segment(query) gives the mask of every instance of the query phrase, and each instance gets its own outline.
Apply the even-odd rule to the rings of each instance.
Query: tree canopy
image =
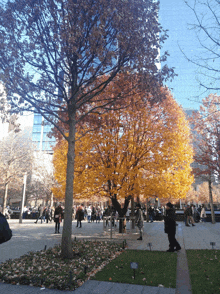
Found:
[[[91,196],[96,195],[103,197],[117,198],[122,200],[129,196],[141,196],[145,198],[156,196],[163,198],[184,198],[193,181],[193,177],[191,173],[191,165],[193,158],[193,154],[192,147],[190,143],[190,130],[182,109],[181,109],[167,90],[163,89],[166,99],[161,103],[156,103],[152,106],[148,101],[143,100],[143,97],[138,94],[133,93],[132,97],[127,97],[125,104],[127,106],[102,114],[101,116],[97,115],[100,121],[100,127],[94,130],[89,132],[81,139],[81,132],[85,132],[88,126],[88,122],[81,128],[79,128],[77,134],[75,158],[74,198],[83,199],[90,199]],[[54,176],[60,185],[54,192],[56,196],[63,197],[65,189],[67,142],[61,139],[55,148],[54,153],[54,162],[55,172]],[[101,94],[107,97],[113,92],[111,85],[109,85],[105,92]]]
[[[211,94],[203,100],[199,111],[194,112],[192,117],[191,122],[193,126],[194,138],[194,142],[195,154],[194,159],[197,164],[194,169],[195,176],[199,176],[206,180],[212,177],[214,181],[219,179],[220,167],[220,114],[219,110],[220,96]]]
[[[109,109],[115,100],[122,99],[122,95],[109,97],[100,103],[98,109],[94,100],[121,71],[136,73],[138,78],[134,86],[138,88],[144,87],[151,95],[153,101],[161,100],[159,89],[163,81],[173,76],[173,70],[168,68],[166,64],[159,70],[157,64],[161,61],[166,61],[167,52],[164,56],[159,56],[159,50],[167,37],[166,31],[163,30],[158,21],[159,2],[152,0],[43,0],[16,0],[2,5],[0,9],[0,72],[11,106],[11,111],[30,110],[40,113],[46,120],[54,125],[68,142],[66,188],[65,195],[65,217],[62,236],[62,256],[71,258],[72,252],[71,242],[72,224],[72,218],[75,135],[76,125],[89,113],[96,112],[101,108]],[[61,120],[63,124],[57,124]]]

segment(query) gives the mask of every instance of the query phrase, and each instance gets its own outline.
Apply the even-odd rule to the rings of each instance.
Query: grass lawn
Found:
[[[220,293],[220,250],[187,250],[188,267],[189,267],[191,281],[192,289],[192,294],[216,294]]]
[[[122,250],[122,244],[110,242],[92,241],[73,241],[73,250],[75,253],[74,259],[63,259],[61,256],[61,247],[59,246],[45,250],[35,252],[31,252],[19,258],[1,263],[0,270],[0,281],[13,284],[20,284],[64,290],[72,290],[80,286],[88,279],[98,271],[104,267],[110,261],[121,254]]]
[[[126,250],[119,256],[105,266],[101,271],[97,272],[93,279],[104,281],[108,281],[124,283],[137,284],[142,285],[157,286],[160,284],[168,288],[176,288],[176,274],[177,258],[177,254],[173,253],[155,251],[133,250]],[[135,278],[134,275],[134,270],[130,268],[130,262],[138,262],[138,268],[135,272]]]

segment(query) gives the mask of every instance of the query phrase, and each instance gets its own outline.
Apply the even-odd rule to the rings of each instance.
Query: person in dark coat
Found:
[[[169,201],[166,205],[166,214],[164,217],[164,231],[168,234],[169,246],[169,250],[168,248],[167,252],[172,252],[180,250],[181,248],[180,244],[177,241],[175,237],[176,232],[176,228],[175,211],[172,204]]]
[[[76,215],[77,223],[76,227],[80,226],[79,227],[80,229],[82,226],[81,221],[84,220],[84,211],[82,206],[81,205],[77,208]]]
[[[12,232],[7,221],[7,220],[4,215],[0,212],[0,244],[4,243],[5,242],[10,240],[12,236]]]
[[[149,218],[151,223],[153,222],[154,218],[154,208],[150,206],[148,209]]]
[[[60,233],[60,223],[62,222],[63,210],[61,206],[61,204],[59,204],[56,208],[54,214],[55,230],[55,234],[58,233]]]

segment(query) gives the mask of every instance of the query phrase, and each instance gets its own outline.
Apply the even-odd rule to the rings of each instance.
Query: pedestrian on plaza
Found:
[[[63,210],[61,206],[61,204],[59,204],[56,208],[54,214],[55,230],[55,234],[58,233],[60,233],[60,224],[62,221],[63,214]]]
[[[175,211],[172,204],[169,201],[166,205],[166,213],[164,217],[164,231],[168,234],[169,246],[169,250],[168,248],[167,252],[172,252],[180,250],[181,248],[180,244],[177,241],[175,237],[176,231],[176,222]]]
[[[91,220],[93,223],[96,218],[96,210],[94,206],[92,208]]]
[[[129,222],[130,216],[130,210],[128,208],[125,216],[126,216],[126,222]]]
[[[202,222],[206,222],[206,218],[207,216],[205,211],[205,207],[203,203],[201,210],[201,212],[200,217]]]
[[[46,218],[47,208],[48,207],[44,207],[42,217],[45,223]]]
[[[192,215],[195,222],[199,222],[200,215],[195,205],[193,205],[192,208]]]
[[[191,222],[192,226],[195,226],[195,222],[193,218],[192,206],[194,205],[189,206],[188,204],[187,209],[187,222],[186,226],[191,226],[189,224],[189,220]]]
[[[91,218],[92,210],[90,206],[87,208],[87,220],[89,224],[91,222]]]
[[[81,228],[82,226],[81,222],[84,218],[84,213],[83,208],[80,204],[80,206],[78,206],[76,213],[77,224],[76,227],[80,226],[78,227]]]
[[[112,210],[111,212],[111,208],[108,204],[108,207],[105,208],[103,213],[103,217],[107,218],[106,219],[106,227],[109,226],[109,221],[111,214]]]
[[[46,223],[48,223],[50,218],[50,212],[49,207],[46,207],[45,210],[45,215]]]
[[[141,210],[141,205],[138,203],[136,206],[135,221],[136,224],[139,229],[140,235],[140,237],[136,240],[142,240],[143,238],[143,221],[144,223],[142,208]]]
[[[12,232],[10,228],[7,220],[5,216],[0,212],[0,244],[1,244],[10,240],[12,236]]]
[[[85,205],[84,210],[84,220],[88,219],[87,218],[87,207]]]
[[[28,208],[25,206],[24,205],[23,212],[23,219],[26,219],[27,217]]]
[[[186,227],[187,225],[187,217],[188,215],[187,206],[184,206],[184,221]]]
[[[101,215],[101,210],[99,206],[96,211],[96,224],[97,222],[100,223]]]
[[[149,207],[148,211],[150,222],[152,223],[154,219],[154,208],[150,206]]]
[[[41,225],[42,223],[43,217],[43,213],[44,209],[42,205],[41,203],[38,209],[38,217],[36,221],[34,222],[37,223],[40,218],[41,220]]]

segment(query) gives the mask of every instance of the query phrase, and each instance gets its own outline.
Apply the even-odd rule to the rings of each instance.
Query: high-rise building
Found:
[[[56,142],[56,141],[54,137],[48,137],[48,135],[51,131],[53,126],[46,121],[44,119],[42,115],[37,113],[34,114],[33,126],[32,135],[32,139],[33,143],[35,143],[38,151],[43,151],[49,153],[53,153],[52,147],[53,148]]]

